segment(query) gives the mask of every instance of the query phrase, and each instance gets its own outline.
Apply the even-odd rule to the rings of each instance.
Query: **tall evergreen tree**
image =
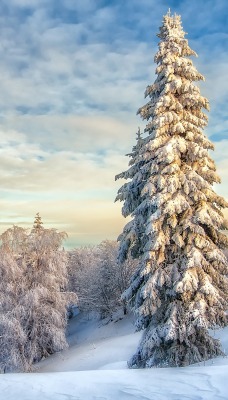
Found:
[[[222,249],[226,248],[228,243],[227,237],[221,233],[221,229],[228,229],[221,210],[228,205],[226,201],[215,193],[212,186],[220,181],[215,165],[208,152],[215,147],[202,132],[207,123],[207,117],[202,109],[209,110],[208,100],[200,94],[200,90],[194,82],[204,80],[203,76],[197,71],[189,57],[196,54],[189,46],[182,28],[180,16],[168,14],[164,18],[158,37],[160,38],[159,49],[155,56],[157,78],[153,84],[147,87],[145,95],[150,100],[138,112],[144,120],[148,121],[145,130],[146,136],[137,151],[133,151],[131,155],[130,168],[116,177],[131,180],[122,186],[118,193],[117,199],[124,201],[123,215],[133,217],[120,236],[121,248],[120,260],[124,259],[129,251],[140,259],[139,267],[133,276],[129,287],[122,297],[131,302],[138,318],[136,323],[139,330],[146,328],[136,353],[129,362],[129,367],[176,366],[182,366],[201,361],[222,354],[219,341],[209,336],[208,329],[227,325],[226,315],[228,295],[228,264]]]

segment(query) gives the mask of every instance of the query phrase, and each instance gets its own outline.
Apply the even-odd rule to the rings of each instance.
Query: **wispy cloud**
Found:
[[[69,232],[71,245],[79,243],[97,242],[107,237],[116,238],[124,223],[120,211],[120,205],[113,203],[120,182],[114,182],[114,175],[127,168],[128,159],[124,156],[133,146],[138,125],[144,125],[136,115],[137,109],[144,104],[144,90],[154,79],[155,66],[153,58],[157,48],[156,34],[163,14],[171,7],[173,12],[181,13],[190,44],[199,53],[199,58],[194,61],[198,68],[206,77],[206,82],[201,85],[202,93],[208,97],[211,103],[211,111],[207,133],[216,144],[214,155],[223,184],[218,186],[218,191],[227,197],[227,164],[226,155],[228,151],[226,111],[224,106],[227,102],[227,34],[224,23],[227,6],[225,0],[213,1],[209,0],[177,1],[134,0],[128,1],[84,0],[80,2],[72,0],[1,0],[0,7],[0,162],[1,211],[0,222],[3,229],[13,223],[30,224],[35,213],[39,210],[46,223]]]

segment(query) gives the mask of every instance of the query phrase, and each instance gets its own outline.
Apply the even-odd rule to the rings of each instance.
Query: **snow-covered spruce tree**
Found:
[[[42,229],[42,225],[43,225],[42,219],[39,213],[40,212],[38,212],[35,217],[33,228],[33,231],[38,231],[36,230]]]
[[[144,180],[142,173],[142,168],[144,164],[144,160],[140,153],[144,142],[139,127],[136,135],[137,144],[133,146],[132,153],[126,154],[131,158],[129,164],[130,168],[126,171],[116,175],[116,180],[123,178],[132,180],[129,182],[124,184],[119,190],[115,201],[119,200],[124,202],[122,213],[124,217],[126,217],[133,214],[134,210],[142,203],[145,196],[143,192]],[[120,263],[122,263],[127,259],[129,252],[129,248],[131,248],[131,255],[136,258],[143,254],[143,244],[144,238],[142,234],[144,227],[144,219],[139,215],[137,219],[137,225],[134,219],[127,223],[122,234],[118,239],[120,241],[120,245],[118,258]]]
[[[153,85],[147,87],[145,95],[150,101],[138,111],[142,118],[148,121],[145,131],[147,135],[138,149],[132,153],[129,170],[116,177],[131,179],[119,190],[117,199],[124,201],[123,216],[131,215],[133,219],[125,228],[119,239],[121,243],[120,260],[130,251],[140,258],[139,268],[133,276],[129,287],[123,296],[130,301],[138,317],[137,322],[138,329],[146,328],[136,353],[129,362],[129,367],[176,366],[182,366],[201,361],[222,354],[219,341],[209,336],[208,328],[224,327],[227,323],[226,315],[228,295],[228,264],[222,249],[226,248],[228,243],[227,237],[221,233],[220,229],[228,229],[221,210],[228,205],[225,200],[214,192],[212,185],[220,181],[213,161],[207,151],[213,149],[213,145],[202,132],[207,123],[207,116],[202,112],[202,108],[209,109],[208,100],[200,95],[200,90],[193,82],[204,79],[188,57],[196,54],[189,46],[182,28],[180,16],[170,16],[169,12],[164,18],[158,37],[160,38],[159,49],[155,57],[157,78]]]

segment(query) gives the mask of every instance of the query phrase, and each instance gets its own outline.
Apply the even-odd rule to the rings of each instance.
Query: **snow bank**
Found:
[[[85,371],[39,374],[15,374],[2,376],[0,385],[1,391],[1,398],[5,400],[105,400],[131,400],[135,399],[140,400],[185,400],[189,399],[194,400],[227,400],[228,396],[227,382],[228,368],[220,367],[203,367],[189,368],[162,369],[99,371]]]
[[[41,362],[36,367],[37,373],[23,374],[6,374],[0,376],[0,400],[7,400],[135,400],[228,400],[227,378],[228,374],[228,359],[221,357],[201,365],[179,368],[136,370],[129,370],[126,366],[126,361],[134,351],[140,338],[141,333],[134,333],[134,328],[131,317],[103,326],[96,320],[88,320],[81,316],[77,316],[71,321],[69,329],[69,336],[71,347],[66,351],[56,354]],[[228,328],[216,332],[222,341],[224,349],[228,351]]]

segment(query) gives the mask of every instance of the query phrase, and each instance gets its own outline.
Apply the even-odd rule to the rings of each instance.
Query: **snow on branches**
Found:
[[[26,371],[30,370],[33,363],[54,352],[61,350],[67,346],[65,335],[67,307],[71,302],[76,300],[76,296],[66,291],[67,277],[67,254],[61,247],[62,242],[66,235],[63,231],[59,233],[53,229],[44,229],[39,215],[37,215],[33,229],[29,232],[22,228],[14,226],[1,235],[0,260],[0,272],[1,278],[0,291],[0,367],[2,371],[22,370]]]
[[[213,184],[220,182],[215,165],[208,152],[215,148],[202,131],[207,124],[207,116],[201,109],[209,110],[209,101],[200,94],[200,89],[194,82],[205,79],[196,69],[188,56],[197,55],[189,46],[182,28],[180,16],[167,14],[164,18],[158,37],[160,38],[159,49],[155,57],[157,78],[153,84],[147,87],[145,95],[150,100],[137,111],[146,122],[145,137],[140,139],[130,155],[130,168],[116,177],[129,180],[119,189],[117,199],[124,202],[122,211],[124,216],[132,216],[132,221],[128,223],[119,237],[120,244],[119,261],[123,261],[129,253],[140,260],[138,269],[132,277],[130,286],[122,296],[131,303],[136,313],[138,330],[146,328],[141,342],[136,353],[129,362],[129,367],[182,366],[207,359],[222,353],[219,342],[209,336],[207,329],[227,325],[226,315],[228,295],[228,264],[223,252],[228,243],[227,237],[220,231],[227,226],[221,209],[228,206],[227,202],[213,191]]]

